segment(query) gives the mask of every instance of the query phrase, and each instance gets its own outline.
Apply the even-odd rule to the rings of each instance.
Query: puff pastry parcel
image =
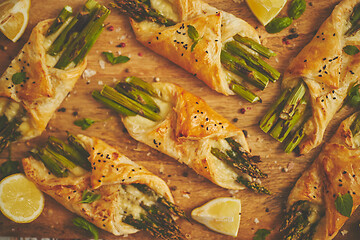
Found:
[[[259,192],[269,193],[268,190],[260,185],[259,178],[268,176],[261,172],[255,164],[260,158],[250,155],[250,150],[242,130],[236,127],[223,117],[212,109],[200,98],[188,92],[177,85],[169,83],[151,83],[150,87],[157,97],[152,97],[159,108],[158,114],[159,118],[151,120],[143,116],[142,110],[132,116],[122,116],[123,123],[129,134],[135,139],[187,165],[198,173],[221,187],[231,189],[243,189],[244,185]],[[105,86],[101,93],[103,96],[107,97],[109,86]],[[119,83],[116,87],[117,91],[120,85],[127,89],[127,83]],[[115,90],[114,95],[119,95]]]
[[[1,131],[7,133],[5,137],[1,132],[1,151],[8,141],[13,141],[19,139],[27,140],[38,136],[43,132],[52,116],[55,111],[64,99],[73,88],[77,80],[86,68],[87,62],[85,57],[88,51],[99,35],[91,36],[85,35],[86,31],[94,30],[101,31],[103,28],[102,23],[110,12],[107,9],[93,1],[92,2],[93,10],[87,9],[85,4],[81,17],[77,16],[72,18],[69,13],[67,21],[58,20],[59,18],[42,21],[37,24],[32,31],[29,39],[17,55],[12,61],[0,78],[0,113],[1,117],[0,126]],[[82,30],[89,25],[87,21],[95,22],[99,24],[90,28],[85,31]],[[80,18],[86,18],[81,26],[72,23],[74,19],[84,21]],[[47,51],[55,45],[60,48],[56,52],[50,53]],[[72,50],[70,62],[63,57]],[[56,23],[62,23],[56,31],[52,28]],[[77,42],[76,35],[86,39],[81,42]],[[99,14],[96,20],[89,17],[95,14]],[[59,44],[60,37],[63,41],[63,45]],[[67,27],[70,25],[75,27],[75,30]],[[50,28],[54,31],[49,34]],[[58,66],[60,62],[65,64]],[[72,33],[72,37],[68,35]]]
[[[300,153],[303,154],[307,153],[320,144],[327,126],[330,121],[342,105],[347,95],[348,90],[358,79],[360,75],[360,58],[359,54],[351,56],[345,53],[343,48],[348,45],[359,45],[360,41],[360,37],[359,33],[348,34],[348,31],[351,27],[351,19],[355,6],[360,3],[360,0],[343,0],[336,6],[331,14],[321,26],[310,43],[304,47],[300,53],[293,59],[284,74],[282,85],[283,93],[288,89],[294,89],[300,82],[304,83],[306,90],[305,98],[308,110],[303,119],[301,134],[298,135],[303,138],[299,145]],[[302,105],[300,99],[293,107],[294,110],[298,103]],[[289,112],[285,112],[287,117]],[[291,136],[286,140],[290,140]]]
[[[114,0],[115,3],[121,11],[130,15],[131,25],[138,41],[155,52],[170,60],[183,68],[204,82],[210,87],[218,92],[227,95],[235,95],[231,88],[231,81],[235,79],[241,82],[238,76],[227,70],[222,64],[222,50],[227,42],[234,40],[235,34],[247,38],[258,44],[260,43],[257,31],[245,21],[233,15],[215,8],[200,0],[153,0],[149,1],[145,8],[153,9],[168,21],[162,24],[151,18],[142,18],[144,14],[140,10],[144,5],[141,1],[135,0],[130,1]],[[190,26],[196,29],[195,39],[189,31]],[[140,11],[140,16],[133,15],[135,11]],[[243,69],[244,75],[252,75]],[[258,55],[252,51],[250,51],[254,55]],[[193,46],[195,40],[197,43]],[[261,87],[265,87],[267,83]]]
[[[78,135],[75,140],[88,154],[88,162],[91,167],[90,172],[79,166],[68,169],[69,173],[66,177],[59,177],[53,172],[49,172],[47,167],[49,163],[43,155],[54,157],[48,154],[49,147],[35,151],[34,155],[22,160],[23,166],[26,176],[38,186],[40,190],[49,195],[65,207],[100,228],[117,235],[122,235],[135,233],[140,229],[146,229],[145,219],[156,216],[160,219],[170,218],[166,222],[169,229],[165,230],[155,220],[153,228],[147,227],[150,232],[161,239],[168,239],[163,236],[180,236],[175,239],[182,239],[182,235],[170,215],[179,211],[174,204],[174,200],[167,184],[161,179],[142,166],[134,162],[122,154],[116,149],[98,138]],[[87,202],[84,196],[89,193],[100,196],[93,201]],[[155,229],[166,232],[156,235]],[[50,147],[50,151],[57,149]],[[69,147],[74,147],[71,142]],[[62,141],[56,140],[57,144]],[[159,211],[162,215],[158,216]]]
[[[300,234],[298,239],[327,240],[333,239],[343,225],[349,218],[342,211],[337,209],[335,202],[340,198],[345,196],[353,199],[353,205],[349,206],[350,213],[354,212],[360,202],[359,191],[360,193],[359,175],[360,161],[359,120],[360,114],[356,113],[343,121],[335,134],[330,141],[325,144],[320,154],[308,170],[304,172],[295,185],[288,198],[287,205],[288,212],[286,218],[283,229],[286,235],[293,235]]]

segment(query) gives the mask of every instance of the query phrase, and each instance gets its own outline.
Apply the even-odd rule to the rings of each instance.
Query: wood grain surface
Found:
[[[263,228],[271,230],[271,235],[266,239],[278,239],[278,228],[284,213],[286,199],[291,189],[301,174],[312,162],[321,150],[321,146],[304,156],[283,153],[281,145],[259,129],[258,122],[279,94],[281,81],[269,84],[265,91],[257,93],[264,99],[262,104],[250,104],[236,96],[228,97],[218,94],[193,76],[174,64],[147,49],[136,41],[127,19],[114,10],[107,20],[109,26],[115,27],[113,31],[105,30],[89,54],[88,59],[88,69],[96,70],[96,75],[88,79],[80,78],[74,89],[60,107],[62,111],[56,112],[42,136],[27,142],[12,144],[13,159],[19,160],[26,155],[28,150],[37,143],[43,143],[48,135],[65,136],[65,131],[99,137],[111,144],[120,148],[123,153],[133,160],[143,165],[166,181],[170,187],[178,205],[190,214],[191,210],[216,197],[227,197],[234,196],[242,200],[242,214],[238,239],[252,239],[256,231]],[[201,176],[197,176],[191,169],[164,155],[132,139],[126,132],[120,120],[116,115],[93,100],[90,94],[92,90],[101,89],[103,84],[113,85],[116,81],[130,75],[138,76],[150,82],[156,77],[162,81],[177,83],[189,91],[201,97],[213,108],[228,119],[233,120],[235,125],[248,131],[248,141],[253,153],[262,157],[261,168],[270,176],[262,182],[274,192],[271,196],[256,194],[249,190],[233,191],[222,189]],[[311,39],[320,25],[329,15],[339,0],[307,0],[307,8],[303,16],[286,29],[278,34],[268,34],[252,14],[245,2],[237,3],[231,0],[205,0],[209,3],[218,8],[229,12],[247,21],[253,26],[258,28],[263,44],[277,52],[277,56],[268,61],[282,73],[289,62]],[[46,197],[45,209],[38,219],[28,224],[15,224],[0,214],[0,236],[19,236],[73,238],[91,238],[86,232],[73,226],[70,220],[75,216],[50,198]],[[66,3],[77,9],[83,4],[84,0],[32,0],[29,24],[25,33],[17,43],[12,43],[0,34],[0,45],[6,48],[0,51],[0,75],[4,72],[12,59],[16,55],[28,38],[32,28],[41,20],[55,17]],[[234,239],[212,231],[194,221],[190,223],[180,219],[178,223],[190,239]],[[336,239],[360,239],[360,211],[357,211],[342,229],[349,232],[344,236],[339,233]],[[103,70],[98,62],[106,59],[100,53],[104,51],[119,52],[132,58],[128,63],[116,65],[106,64]],[[342,120],[355,110],[344,107],[332,120],[324,138],[326,142]],[[98,121],[84,132],[72,122],[83,117],[87,117]],[[153,239],[147,232],[140,232],[124,239],[126,239]],[[291,29],[300,35],[284,44],[282,39],[291,33]],[[104,231],[100,231],[100,237],[104,239],[123,239],[123,237],[116,237]],[[286,16],[287,4],[279,16]],[[122,42],[127,45],[122,48],[115,47]],[[6,150],[0,157],[7,158]],[[246,110],[244,114],[240,113],[241,108]]]

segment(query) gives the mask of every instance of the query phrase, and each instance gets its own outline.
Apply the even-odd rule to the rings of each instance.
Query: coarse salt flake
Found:
[[[105,69],[105,64],[106,64],[104,60],[100,59],[99,62],[99,64],[101,69]]]
[[[343,237],[345,235],[349,232],[346,230],[342,230],[341,233]]]
[[[85,69],[82,75],[83,78],[86,79],[90,78],[95,75],[96,75],[97,72],[95,70],[91,69],[87,68],[89,69]]]
[[[98,81],[98,85],[104,85],[103,81],[99,80],[101,81]]]
[[[255,217],[254,222],[256,224],[260,223],[260,222],[257,217],[256,219]]]

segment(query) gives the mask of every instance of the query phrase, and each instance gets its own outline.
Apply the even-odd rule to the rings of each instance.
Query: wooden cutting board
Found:
[[[88,59],[88,69],[96,70],[96,75],[88,79],[79,79],[74,89],[60,107],[61,111],[56,112],[43,135],[29,142],[12,144],[13,158],[18,160],[27,155],[27,151],[37,143],[43,143],[48,135],[64,136],[66,131],[100,137],[109,143],[120,148],[123,153],[165,180],[171,188],[177,203],[190,215],[191,210],[216,197],[234,196],[242,200],[242,216],[238,239],[252,239],[257,230],[263,228],[273,231],[268,239],[278,239],[277,230],[280,224],[288,194],[294,184],[304,170],[308,167],[318,154],[321,146],[304,156],[283,153],[281,145],[259,129],[258,122],[278,95],[280,90],[280,81],[269,84],[265,91],[257,93],[263,98],[263,104],[250,104],[236,96],[228,97],[218,94],[193,76],[174,64],[147,49],[136,41],[127,19],[114,10],[107,20],[109,25],[114,27],[113,31],[105,30],[89,54]],[[260,195],[248,190],[240,191],[231,191],[220,188],[201,176],[197,176],[191,169],[164,155],[134,140],[126,133],[120,120],[116,115],[93,100],[90,94],[92,90],[101,89],[104,84],[111,85],[129,75],[139,76],[150,83],[156,77],[163,81],[176,83],[206,100],[208,104],[236,125],[248,132],[248,141],[253,153],[262,157],[261,168],[270,176],[262,183],[273,191],[272,196]],[[303,16],[297,20],[288,28],[277,34],[268,34],[251,13],[245,2],[237,3],[231,0],[206,0],[211,4],[218,8],[229,12],[247,21],[253,26],[258,28],[263,44],[277,52],[277,56],[271,59],[270,63],[282,73],[289,62],[311,39],[320,25],[329,15],[339,0],[307,0],[307,8]],[[75,216],[50,198],[46,197],[45,209],[38,219],[28,224],[15,224],[0,214],[0,236],[24,236],[70,238],[89,238],[88,233],[73,226],[70,220]],[[12,59],[27,40],[33,27],[41,20],[55,17],[66,3],[78,10],[85,0],[32,0],[29,24],[24,36],[16,43],[12,43],[0,34],[0,44],[7,50],[0,50],[0,75],[4,72]],[[177,222],[190,239],[234,239],[216,233],[193,221],[189,223],[183,220]],[[360,239],[360,211],[357,211],[342,229],[349,232],[343,237],[340,233],[336,239]],[[104,51],[120,52],[132,59],[127,63],[113,66],[107,63],[103,69],[98,62],[105,60],[100,53]],[[346,107],[332,120],[323,141],[327,141],[341,121],[355,110]],[[73,120],[88,117],[98,121],[85,132],[74,125]],[[145,231],[130,236],[125,239],[153,239]],[[289,35],[294,30],[300,36],[285,43],[282,39]],[[100,231],[100,237],[106,239],[124,239],[120,237],[117,238],[104,231]],[[289,3],[279,15],[285,16]],[[127,45],[122,48],[115,47],[122,42]],[[6,150],[0,157],[7,158]],[[245,113],[240,113],[240,109],[245,109]]]

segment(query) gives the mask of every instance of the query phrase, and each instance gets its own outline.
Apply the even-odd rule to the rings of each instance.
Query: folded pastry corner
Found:
[[[124,82],[119,82],[114,89],[106,85],[103,90],[93,92],[93,97],[121,114],[124,125],[130,135],[135,139],[187,165],[198,173],[221,187],[231,189],[244,189],[245,186],[257,192],[269,194],[271,192],[260,184],[260,178],[266,178],[267,174],[263,173],[256,165],[259,160],[259,156],[252,156],[248,145],[242,130],[236,127],[229,121],[209,107],[204,100],[188,92],[179,86],[171,83],[147,83],[136,77],[127,77]]]
[[[89,0],[83,8],[82,13],[72,17],[71,7],[67,6],[56,19],[51,19],[40,22],[34,27],[28,41],[12,61],[0,78],[0,152],[6,147],[9,142],[21,139],[27,140],[40,135],[45,129],[53,114],[70,91],[87,66],[86,55],[91,47],[95,42],[103,28],[103,23],[110,11],[93,0]],[[87,5],[91,2],[91,7]]]
[[[243,79],[261,89],[265,88],[269,80],[276,81],[281,74],[271,67],[259,57],[257,52],[264,54],[263,50],[267,53],[266,57],[274,56],[273,52],[261,45],[257,31],[245,21],[233,15],[215,8],[200,0],[177,0],[173,1],[163,0],[153,0],[145,2],[136,0],[129,1],[115,0],[113,5],[117,7],[122,12],[130,16],[130,21],[135,34],[138,41],[155,52],[169,59],[203,81],[213,89],[225,95],[239,94],[251,102],[260,101],[260,98],[241,85]]]
[[[314,37],[291,62],[284,74],[282,84],[283,94],[263,118],[260,123],[260,127],[264,132],[268,132],[277,140],[285,143],[285,151],[290,152],[298,145],[301,154],[307,153],[320,144],[327,126],[335,114],[341,107],[349,89],[357,81],[360,74],[360,58],[357,54],[352,56],[345,53],[343,48],[348,45],[358,45],[360,42],[360,36],[358,32],[349,33],[349,29],[356,24],[353,19],[359,10],[358,5],[360,1],[356,0],[343,0],[336,6],[331,14],[321,26]]]
[[[175,239],[183,239],[183,235],[171,216],[184,216],[183,212],[176,206],[169,188],[165,182],[142,166],[134,162],[114,148],[98,138],[81,135],[68,135],[68,144],[54,137],[50,137],[46,146],[32,151],[32,156],[22,159],[23,166],[26,176],[38,186],[40,190],[49,195],[69,210],[82,217],[100,228],[117,235],[131,234],[141,230],[146,230],[156,237],[164,238],[169,237],[179,237]],[[87,198],[86,195],[97,196],[92,198]]]
[[[350,214],[354,212],[360,203],[360,198],[358,193],[360,192],[360,186],[358,182],[358,170],[360,167],[360,137],[359,133],[360,127],[360,114],[356,113],[343,121],[334,135],[329,142],[325,143],[321,152],[309,169],[305,171],[296,183],[288,198],[287,205],[288,214],[286,214],[284,223],[281,229],[285,235],[284,240],[296,236],[300,239],[323,239],[329,240],[334,238],[345,222],[350,218],[336,207],[336,201],[344,195],[349,195],[353,202],[352,204]]]

